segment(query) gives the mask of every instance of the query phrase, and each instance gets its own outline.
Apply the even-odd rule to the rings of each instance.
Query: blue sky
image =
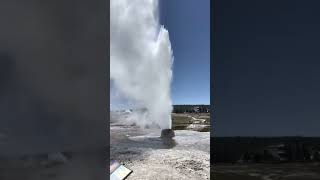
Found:
[[[172,90],[172,96],[173,104],[210,104],[210,0],[160,0],[160,22],[169,32],[174,58]]]
[[[215,129],[215,136],[319,136],[320,118],[320,89],[319,76],[320,58],[319,49],[320,35],[319,12],[320,1],[312,1],[272,0],[268,1],[236,0],[221,0],[216,3],[214,38],[216,43],[215,52],[219,52],[215,56],[213,70],[215,74],[214,81],[214,88],[215,94],[214,101],[215,107],[214,112],[215,116],[213,120]]]

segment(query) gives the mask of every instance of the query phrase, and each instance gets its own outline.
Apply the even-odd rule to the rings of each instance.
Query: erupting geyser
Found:
[[[110,35],[110,74],[111,80],[119,93],[124,97],[135,103],[141,107],[147,109],[147,113],[143,113],[139,118],[136,118],[136,124],[143,126],[156,124],[162,129],[171,129],[171,117],[172,105],[170,93],[170,89],[172,76],[172,68],[173,59],[170,40],[168,32],[164,27],[159,25],[159,15],[158,11],[159,7],[158,0],[111,0],[110,4],[111,8]]]

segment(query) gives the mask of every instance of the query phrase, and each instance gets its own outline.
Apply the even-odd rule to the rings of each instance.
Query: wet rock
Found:
[[[64,155],[64,153],[57,152],[59,153],[54,153],[48,154],[47,159],[46,161],[43,161],[43,165],[44,165],[48,168],[49,168],[53,167],[57,165],[61,165],[65,164],[69,162],[68,158]]]
[[[68,162],[67,158],[61,153],[50,153],[52,154],[48,154],[48,161],[52,162],[61,163],[63,164]]]
[[[173,130],[171,129],[163,129],[161,132],[161,138],[166,138],[170,139],[174,137],[175,135]]]

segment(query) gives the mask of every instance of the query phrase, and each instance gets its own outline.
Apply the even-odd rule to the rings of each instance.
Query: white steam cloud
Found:
[[[170,88],[172,76],[172,68],[173,59],[170,40],[168,32],[164,27],[159,25],[159,4],[158,0],[111,0],[110,5],[111,10],[110,39],[110,74],[111,80],[119,93],[130,101],[136,102],[139,106],[147,109],[147,113],[144,113],[136,119],[136,123],[140,125],[148,125],[157,124],[161,129],[171,128],[171,119],[172,103],[170,93]]]

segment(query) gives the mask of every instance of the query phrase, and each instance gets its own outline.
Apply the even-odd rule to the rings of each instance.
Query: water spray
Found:
[[[155,124],[162,129],[164,134],[169,131],[164,129],[171,129],[171,121],[172,103],[170,94],[171,90],[172,71],[173,57],[168,30],[159,24],[159,0],[140,0],[136,1],[128,0],[110,0],[111,9],[110,18],[110,77],[118,94],[127,99],[138,107],[131,108],[147,108],[147,112],[140,113],[140,117],[134,118],[136,124],[142,127],[151,126]]]

